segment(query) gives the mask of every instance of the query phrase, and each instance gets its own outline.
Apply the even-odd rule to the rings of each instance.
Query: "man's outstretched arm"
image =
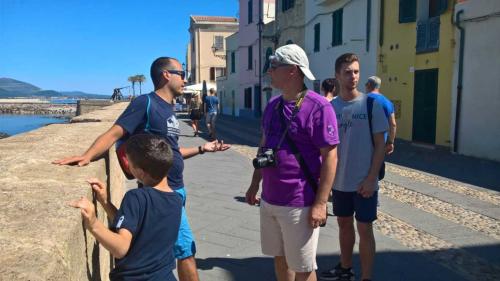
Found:
[[[115,124],[106,132],[98,137],[90,147],[85,153],[79,156],[73,156],[53,161],[52,164],[65,165],[69,165],[76,164],[79,166],[84,166],[88,164],[93,160],[94,160],[105,152],[117,141],[122,137],[125,133],[124,129],[120,126]]]
[[[226,144],[222,141],[215,140],[215,141],[205,143],[204,145],[197,147],[181,147],[180,150],[183,159],[187,159],[197,155],[202,154],[206,152],[211,152],[224,151],[230,148],[232,146],[228,144]]]

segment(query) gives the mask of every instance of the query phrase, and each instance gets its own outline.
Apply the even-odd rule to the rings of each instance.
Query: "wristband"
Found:
[[[386,143],[387,144],[394,144],[394,142],[388,140]]]
[[[198,153],[200,154],[204,154],[205,152],[202,148],[202,146],[198,146]]]

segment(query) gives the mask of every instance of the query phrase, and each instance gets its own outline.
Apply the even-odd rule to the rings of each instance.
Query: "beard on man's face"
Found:
[[[178,86],[174,85],[168,85],[170,89],[171,92],[173,93],[174,97],[178,97],[184,94],[183,91],[183,87]]]

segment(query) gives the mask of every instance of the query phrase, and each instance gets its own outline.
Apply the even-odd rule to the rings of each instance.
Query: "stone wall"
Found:
[[[71,155],[78,155],[85,151],[98,135],[106,131],[128,103],[120,103],[82,116],[72,124],[54,124],[26,133],[0,140],[0,253],[0,280],[108,280],[108,274],[111,267],[112,259],[108,252],[98,244],[91,234],[83,228],[79,210],[67,206],[68,201],[85,196],[92,200],[92,192],[85,179],[96,177],[108,183],[111,200],[118,206],[123,196],[124,178],[117,162],[113,148],[102,158],[84,167],[52,165],[52,160]],[[104,210],[97,204],[98,218],[107,224],[107,219]]]
[[[37,115],[49,115],[70,116],[74,116],[76,111],[76,106],[69,104],[61,104],[39,103],[0,103],[0,114],[24,114],[28,115],[32,114]]]
[[[105,107],[110,106],[114,102],[110,100],[78,100],[77,103],[76,114],[77,116],[85,114],[99,109]]]

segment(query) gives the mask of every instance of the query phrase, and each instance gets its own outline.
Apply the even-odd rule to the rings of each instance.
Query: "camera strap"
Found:
[[[317,193],[318,187],[318,183],[314,178],[306,163],[304,158],[302,157],[298,148],[295,143],[288,134],[288,130],[290,126],[292,121],[296,115],[299,111],[303,101],[307,92],[307,89],[303,91],[303,92],[299,98],[293,110],[290,118],[287,123],[285,122],[284,109],[284,101],[282,96],[278,106],[280,119],[282,125],[285,129],[278,145],[277,149],[279,149],[283,141],[286,140],[298,162],[305,176],[307,181],[312,188],[315,193]]]

